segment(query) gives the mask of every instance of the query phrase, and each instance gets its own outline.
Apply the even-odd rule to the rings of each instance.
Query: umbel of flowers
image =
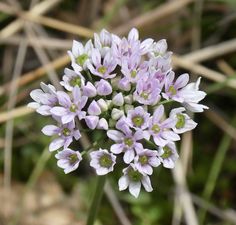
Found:
[[[150,179],[154,168],[160,166],[167,168],[173,168],[178,157],[175,142],[180,140],[180,134],[195,128],[197,124],[189,117],[188,112],[201,112],[208,107],[199,103],[207,94],[199,90],[200,78],[194,83],[189,83],[189,74],[184,74],[176,76],[171,67],[171,52],[167,51],[167,44],[165,40],[155,41],[149,38],[141,41],[137,29],[133,28],[126,37],[121,38],[103,29],[99,34],[94,33],[94,38],[83,45],[80,41],[73,41],[72,51],[67,51],[71,59],[71,69],[66,68],[60,83],[64,90],[59,92],[53,85],[41,83],[41,89],[33,90],[30,95],[34,101],[28,105],[35,108],[38,113],[52,118],[52,124],[45,126],[41,131],[46,135],[54,137],[49,146],[49,151],[57,151],[58,166],[64,169],[65,174],[77,169],[84,154],[90,154],[90,166],[94,168],[98,175],[104,175],[111,172],[119,166],[123,168],[123,174],[118,182],[119,190],[124,190],[128,188],[130,193],[137,198],[142,185],[147,192],[153,191]],[[105,134],[90,150],[72,149],[71,144],[80,139],[84,132],[96,132],[98,129]],[[122,157],[118,165],[117,157]],[[168,104],[169,112],[165,109]]]

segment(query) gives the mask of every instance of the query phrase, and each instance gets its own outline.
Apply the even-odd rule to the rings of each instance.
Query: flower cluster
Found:
[[[83,154],[90,153],[90,166],[94,168],[98,175],[104,175],[113,171],[118,155],[122,156],[123,175],[119,180],[119,190],[124,190],[128,188],[131,194],[136,197],[138,196],[142,185],[147,192],[153,191],[149,175],[153,174],[153,168],[162,165],[166,168],[173,168],[178,157],[175,142],[180,140],[180,134],[194,129],[197,124],[189,117],[188,112],[201,112],[208,107],[198,103],[206,96],[205,92],[199,90],[200,78],[194,83],[189,83],[189,74],[184,74],[176,76],[171,67],[171,52],[167,51],[167,44],[164,39],[156,42],[152,39],[140,40],[138,30],[133,28],[129,33],[127,38],[121,38],[103,29],[99,34],[94,34],[94,40],[89,40],[84,46],[81,42],[73,41],[72,50],[68,52],[71,59],[71,69],[66,68],[60,84],[65,91],[57,91],[54,86],[41,83],[41,89],[33,90],[30,95],[34,101],[28,105],[34,108],[40,115],[52,117],[56,125],[47,125],[41,131],[46,135],[55,137],[49,147],[50,151],[59,150],[56,155],[59,167],[63,168],[66,174],[78,168]],[[86,151],[72,150],[70,146],[75,140],[79,140],[84,132],[96,131],[101,130],[104,135],[92,148]],[[173,108],[173,101],[175,106],[179,104],[179,108]],[[164,108],[168,105],[169,112]]]

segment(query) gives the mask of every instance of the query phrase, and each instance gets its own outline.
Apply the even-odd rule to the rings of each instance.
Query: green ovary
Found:
[[[70,134],[70,130],[68,128],[64,128],[62,132],[63,135],[65,136],[69,136]]]
[[[144,122],[144,118],[139,116],[136,116],[132,118],[132,121],[135,126],[140,127],[142,126]]]
[[[142,164],[140,165],[144,165],[148,163],[148,157],[145,155],[143,155],[139,157],[139,162]]]
[[[88,58],[88,55],[87,54],[83,54],[79,56],[78,56],[76,60],[76,61],[79,65],[83,66],[85,62]]]
[[[76,112],[77,108],[78,107],[74,104],[73,103],[70,107],[70,111],[72,112]]]
[[[161,129],[160,128],[156,123],[154,126],[153,124],[152,130],[155,134],[159,133]]]
[[[174,86],[172,84],[169,88],[168,92],[172,93],[170,94],[172,95],[176,95],[177,92]]]
[[[133,144],[133,140],[129,138],[126,138],[124,141],[125,145],[129,146],[130,148]]]
[[[134,182],[139,182],[142,178],[142,174],[137,171],[135,171],[135,170],[131,168],[128,172],[129,179]]]
[[[142,92],[140,96],[144,99],[147,100],[149,96],[150,95],[146,92]]]
[[[185,125],[185,118],[183,114],[177,114],[177,119],[176,128],[179,129],[183,128]]]
[[[70,80],[70,85],[74,87],[75,86],[79,86],[80,88],[81,84],[81,78],[79,77],[75,77]]]
[[[78,159],[77,154],[73,154],[69,156],[70,165],[71,164],[72,164],[76,163]]]
[[[171,149],[167,146],[166,146],[162,148],[164,149],[162,150],[165,152],[160,156],[164,159],[168,158],[173,154]]]
[[[134,78],[136,77],[137,73],[137,71],[133,70],[131,72],[131,77]]]
[[[110,155],[106,154],[104,154],[104,155],[100,157],[99,162],[100,166],[102,167],[106,167],[107,168],[111,167],[113,162]]]
[[[98,68],[98,72],[102,74],[105,74],[107,70],[108,69],[104,66],[102,66]]]

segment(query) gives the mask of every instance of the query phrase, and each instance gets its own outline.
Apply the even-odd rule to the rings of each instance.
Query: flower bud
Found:
[[[134,106],[132,105],[126,104],[124,107],[124,109],[126,113],[130,110],[134,109]]]
[[[97,102],[99,106],[103,112],[108,110],[108,106],[107,102],[103,99],[99,99]]]
[[[112,104],[112,101],[110,100],[106,100],[106,101],[108,108],[110,108]]]
[[[97,116],[86,116],[85,119],[85,121],[88,127],[93,130],[97,126],[99,119],[99,117]]]
[[[88,109],[88,114],[91,115],[100,115],[101,114],[101,110],[98,104],[94,99],[89,106]]]
[[[113,104],[117,106],[122,106],[124,103],[124,99],[122,93],[119,93],[115,95],[112,100]]]
[[[133,96],[131,95],[127,95],[129,96],[125,96],[124,99],[125,103],[130,104],[132,104],[133,100]]]
[[[112,119],[117,120],[123,116],[124,114],[124,112],[118,109],[114,108],[113,107],[111,114]]]
[[[96,83],[97,92],[98,94],[103,96],[110,95],[112,92],[112,88],[109,82],[103,79],[100,80],[100,81]]]
[[[97,91],[93,84],[91,82],[87,82],[87,83],[83,88],[83,94],[86,96],[91,97],[95,97],[97,93]]]
[[[101,118],[98,123],[97,128],[99,129],[108,130],[108,124],[106,119],[102,118]]]

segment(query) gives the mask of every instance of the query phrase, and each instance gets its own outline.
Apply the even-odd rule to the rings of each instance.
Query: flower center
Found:
[[[124,142],[125,144],[126,145],[130,147],[133,145],[133,140],[130,138],[125,138]]]
[[[169,88],[168,92],[172,93],[170,94],[172,95],[176,95],[177,92],[174,86],[172,84]]]
[[[148,99],[149,95],[147,92],[142,92],[141,95],[142,98],[146,100]]]
[[[131,77],[134,78],[136,77],[137,73],[137,71],[133,70],[131,72]]]
[[[155,57],[162,56],[164,55],[160,53],[161,52],[155,51],[154,54]]]
[[[80,88],[81,84],[81,78],[78,76],[73,78],[70,80],[70,85],[74,87],[75,86],[79,86]]]
[[[87,54],[86,55],[85,53],[77,57],[76,61],[79,65],[83,66],[86,60],[89,58]]]
[[[73,103],[70,107],[70,111],[72,112],[76,112],[77,108],[77,106]]]
[[[105,74],[107,70],[108,69],[104,66],[102,66],[98,68],[98,72],[102,74]]]
[[[185,125],[185,118],[183,114],[177,114],[177,119],[176,128],[179,129],[183,128]]]
[[[72,154],[69,156],[69,160],[71,165],[76,163],[78,160],[77,154]]]
[[[134,169],[131,168],[128,172],[129,179],[134,182],[139,182],[142,178],[143,175],[139,172],[134,170]]]
[[[164,149],[162,150],[165,152],[160,156],[164,159],[168,158],[173,154],[171,149],[167,146],[166,146],[162,148]]]
[[[70,132],[71,132],[68,128],[64,128],[62,131],[62,134],[65,136],[70,136]]]
[[[160,128],[157,124],[156,124],[152,126],[152,130],[155,134],[159,133],[161,129]]]
[[[142,126],[144,122],[144,118],[140,116],[134,116],[132,119],[133,124],[138,127],[141,127]]]
[[[109,154],[105,154],[101,156],[99,160],[100,166],[103,167],[110,168],[111,167],[113,162],[111,156]]]
[[[83,66],[85,62],[88,58],[88,55],[84,53],[84,54],[81,55],[77,57],[76,61],[79,65]]]
[[[148,163],[148,157],[145,155],[143,155],[139,157],[139,162],[142,164],[140,165],[144,165]]]

